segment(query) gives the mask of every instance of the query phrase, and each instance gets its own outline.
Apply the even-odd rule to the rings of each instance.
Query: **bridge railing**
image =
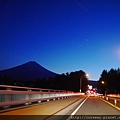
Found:
[[[109,94],[105,96],[101,95],[100,97],[110,103],[114,105],[115,106],[119,107],[120,110],[120,95],[110,94]]]
[[[45,100],[49,101],[49,100],[53,99],[53,100],[62,98],[71,97],[69,96],[83,95],[83,93],[75,93],[70,91],[60,90],[49,89],[35,88],[26,87],[14,86],[4,85],[0,85],[0,107],[8,107],[12,105],[25,104],[30,104],[34,102],[40,102]]]

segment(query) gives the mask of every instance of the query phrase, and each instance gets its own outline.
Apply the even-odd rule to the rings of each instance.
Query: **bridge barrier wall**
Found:
[[[75,93],[70,91],[60,90],[47,89],[37,88],[22,87],[16,86],[0,85],[0,107],[10,107],[11,105],[26,104],[31,104],[33,102],[40,102],[44,100],[50,101],[48,100],[53,99],[55,99],[53,100],[57,99],[69,97],[73,96],[84,95],[84,93]]]
[[[109,102],[115,106],[119,107],[120,109],[120,95],[119,97],[117,96],[113,96],[115,97],[111,96],[107,95],[108,96],[100,96],[101,98]]]

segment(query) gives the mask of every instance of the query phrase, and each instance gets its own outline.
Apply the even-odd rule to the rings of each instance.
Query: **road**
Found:
[[[79,96],[78,96],[77,97],[73,97],[59,100],[53,101],[48,102],[35,105],[32,105],[28,107],[22,107],[15,110],[11,110],[7,112],[0,113],[0,115],[32,115],[42,115],[44,116],[39,116],[38,119],[42,120],[42,119],[54,120],[57,118],[53,119],[52,119],[53,115],[69,115],[67,116],[74,115],[120,115],[120,110],[119,110],[105,102],[98,97]],[[4,118],[4,120],[6,120],[9,118]],[[23,118],[18,117],[18,118],[23,119]],[[15,117],[15,119],[19,120]],[[32,120],[32,117],[31,119],[28,120]],[[29,117],[31,116],[27,116]],[[13,120],[13,118],[11,119]],[[37,119],[36,117],[35,119]],[[64,119],[66,120],[66,118]],[[39,118],[40,117],[42,118]]]
[[[78,115],[120,115],[120,111],[115,108],[112,106],[101,100],[100,98],[96,97],[89,97],[80,108],[76,113],[73,114]]]
[[[34,105],[27,106],[16,108],[18,109],[13,109],[1,110],[0,113],[0,120],[43,120],[48,119],[50,118],[51,120],[51,115],[67,115],[66,114],[70,115],[71,111],[72,111],[82,102],[85,97],[86,99],[86,96],[76,96],[78,97],[74,97],[63,99],[52,101],[50,101],[45,103],[41,103]],[[54,118],[54,120],[58,120],[58,118]],[[61,117],[63,116],[59,116]]]
[[[20,107],[17,109],[12,110],[14,109],[8,109],[7,112],[4,112],[0,114],[3,115],[51,115],[55,114],[69,106],[73,105],[71,104],[78,102],[76,101],[81,101],[86,97],[84,96],[76,96],[78,97],[74,97],[63,99],[52,101],[47,102],[43,103],[45,102],[38,104],[32,105],[21,107]]]

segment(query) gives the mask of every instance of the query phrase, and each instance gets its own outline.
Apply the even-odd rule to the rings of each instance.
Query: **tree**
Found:
[[[112,70],[111,68],[108,72],[105,70],[104,69],[99,80],[98,85],[99,89],[101,89],[101,91],[103,94],[105,90],[107,93],[120,93],[120,83],[119,85],[120,81],[120,69],[118,68],[117,70],[112,68]],[[102,81],[104,81],[104,84],[102,84]]]

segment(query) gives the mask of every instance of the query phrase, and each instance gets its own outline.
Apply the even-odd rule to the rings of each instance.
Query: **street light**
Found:
[[[103,84],[106,82],[102,81],[100,82]]]
[[[80,92],[81,92],[82,80],[82,79],[84,76],[88,77],[88,74],[84,74],[80,79]]]
[[[107,90],[106,92],[107,88],[105,88],[105,97],[107,92]],[[106,83],[103,81],[100,82],[104,85]]]

